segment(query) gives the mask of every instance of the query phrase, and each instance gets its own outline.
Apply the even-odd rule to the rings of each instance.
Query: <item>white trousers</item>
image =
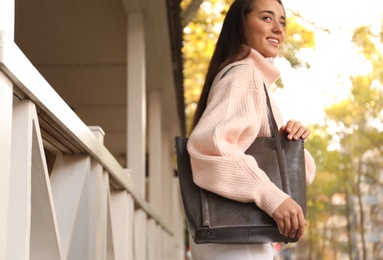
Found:
[[[193,260],[274,260],[272,246],[271,244],[195,244],[191,236],[190,237],[189,242]]]

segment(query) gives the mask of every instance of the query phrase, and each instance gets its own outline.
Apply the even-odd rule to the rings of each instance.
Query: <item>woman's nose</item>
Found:
[[[276,33],[280,34],[281,33],[284,31],[284,28],[279,21],[275,23],[273,28],[273,32]]]

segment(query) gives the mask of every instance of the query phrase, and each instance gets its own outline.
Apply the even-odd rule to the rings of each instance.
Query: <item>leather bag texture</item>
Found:
[[[177,167],[184,210],[188,229],[195,243],[199,244],[208,243],[233,244],[260,244],[274,242],[298,242],[298,237],[291,238],[280,234],[276,223],[271,217],[253,203],[244,203],[228,199],[198,187],[193,180],[189,154],[188,154],[186,137],[177,136],[175,140],[177,161]],[[265,88],[268,106],[270,126],[274,137],[257,137],[245,153],[254,157],[260,167],[268,176],[273,183],[286,193],[300,205],[306,215],[306,179],[304,149],[304,143],[302,139],[294,141],[288,140],[286,136],[279,134],[266,89]]]
[[[285,243],[298,241],[297,237],[294,238],[286,237],[280,234],[276,223],[271,217],[253,203],[244,203],[232,200],[226,198],[200,188],[193,181],[190,159],[187,149],[187,138],[183,137],[176,137],[177,167],[182,197],[188,229],[196,244],[209,243],[236,244],[251,243],[285,242]],[[306,212],[306,190],[304,156],[303,144],[303,140],[291,141],[286,139],[282,139],[283,150],[277,151],[274,138],[268,138],[257,138],[254,143],[250,146],[246,153],[253,155],[255,157],[260,168],[264,170],[272,181],[281,189],[283,189],[283,179],[280,174],[278,158],[280,156],[285,157],[287,162],[288,179],[287,181],[290,191],[290,196],[301,206],[304,213]]]

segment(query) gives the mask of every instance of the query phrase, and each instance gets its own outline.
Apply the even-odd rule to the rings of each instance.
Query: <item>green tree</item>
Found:
[[[315,159],[317,166],[317,174],[314,183],[307,188],[307,214],[306,218],[308,225],[306,239],[308,244],[304,243],[300,248],[301,242],[297,248],[303,251],[306,249],[309,252],[308,259],[327,259],[327,257],[332,251],[334,255],[339,247],[335,241],[337,232],[335,229],[332,233],[327,231],[333,229],[331,217],[338,215],[344,215],[345,208],[341,206],[332,206],[331,199],[337,194],[344,192],[339,187],[339,183],[342,183],[341,176],[338,174],[341,169],[341,156],[338,150],[330,150],[329,148],[334,141],[332,136],[327,130],[327,126],[324,126],[316,124],[309,127],[311,132],[310,139],[305,145]]]
[[[360,239],[362,246],[361,250],[359,254],[360,259],[370,259],[378,256],[368,256],[367,249],[367,242],[365,239],[366,232],[372,232],[373,230],[366,230],[365,215],[367,211],[363,199],[367,195],[371,192],[371,188],[374,184],[383,187],[379,181],[375,183],[370,180],[379,180],[378,176],[379,170],[371,171],[367,169],[382,167],[381,158],[383,154],[383,140],[382,136],[383,122],[383,93],[382,80],[383,64],[381,63],[382,55],[380,51],[381,39],[378,35],[374,35],[366,25],[356,29],[353,36],[353,41],[359,48],[361,52],[371,64],[372,71],[365,75],[356,75],[350,77],[351,88],[351,93],[348,98],[330,106],[326,111],[328,122],[335,123],[336,127],[335,136],[339,141],[340,145],[338,163],[340,167],[335,171],[339,177],[340,185],[339,190],[345,193],[347,199],[346,212],[348,223],[347,229],[349,237],[348,249],[350,257],[357,253],[351,249],[356,247],[356,240]],[[369,219],[374,219],[374,211],[370,211]],[[359,209],[355,212],[355,207]],[[352,224],[356,222],[356,226]]]

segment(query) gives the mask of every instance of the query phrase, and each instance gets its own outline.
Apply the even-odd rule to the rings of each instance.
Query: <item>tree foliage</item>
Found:
[[[382,75],[383,71],[382,56],[382,32],[374,35],[369,26],[361,26],[355,30],[352,39],[359,50],[371,65],[371,71],[363,75],[351,75],[350,80],[350,94],[347,98],[336,103],[325,109],[326,115],[326,125],[322,127],[314,126],[314,131],[308,143],[309,148],[317,162],[318,168],[317,178],[309,191],[308,197],[315,199],[315,203],[309,200],[310,212],[309,220],[316,220],[312,239],[318,239],[319,230],[325,226],[334,215],[343,216],[348,220],[346,227],[333,226],[330,234],[317,241],[327,241],[327,250],[335,252],[341,249],[349,254],[350,258],[355,254],[359,254],[359,259],[379,259],[379,250],[376,243],[365,240],[366,233],[372,234],[377,223],[366,223],[365,218],[376,222],[376,209],[380,205],[368,205],[364,203],[366,197],[376,197],[383,189],[380,176],[382,172],[383,164],[381,159],[383,155],[383,87]],[[330,198],[340,193],[345,194],[346,204],[342,211],[337,211]],[[344,243],[335,236],[346,233],[348,238],[347,247],[342,247]],[[329,149],[330,144],[337,142],[339,149],[333,150]],[[328,203],[323,205],[317,198],[323,198],[330,199]],[[322,218],[322,223],[316,221],[321,218],[320,210],[327,216],[328,220]],[[372,252],[368,252],[367,247],[373,248]],[[313,252],[320,252],[317,248],[313,248]],[[326,132],[332,131],[331,135]],[[318,258],[321,254],[317,253]]]

